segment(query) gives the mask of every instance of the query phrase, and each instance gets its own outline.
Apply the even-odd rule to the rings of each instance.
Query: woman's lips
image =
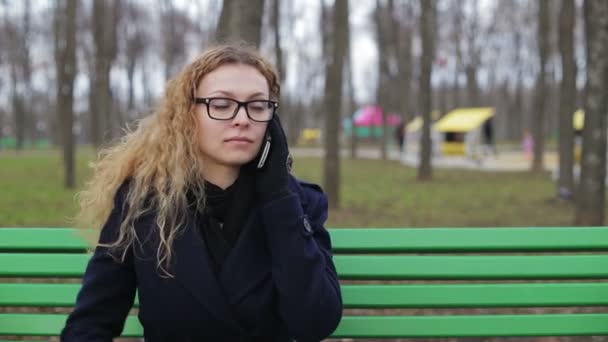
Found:
[[[225,140],[225,142],[234,145],[241,146],[245,146],[253,143],[254,142],[250,139],[243,137],[236,137],[234,138],[230,138]]]

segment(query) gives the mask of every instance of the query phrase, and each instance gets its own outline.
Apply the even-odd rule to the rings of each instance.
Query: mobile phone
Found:
[[[260,150],[260,156],[258,161],[257,168],[259,169],[263,167],[267,159],[270,150],[271,144],[271,136],[269,131],[267,130],[266,134],[265,135],[263,145],[261,149]]]

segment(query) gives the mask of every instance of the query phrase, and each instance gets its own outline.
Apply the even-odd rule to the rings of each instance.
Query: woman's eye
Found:
[[[230,101],[222,100],[215,100],[210,103],[213,108],[220,109],[224,109],[228,108],[232,105]]]
[[[268,106],[264,103],[251,103],[249,106],[250,109],[257,111],[261,111],[267,109]]]
[[[253,105],[255,106],[250,106],[250,110],[251,109],[255,111],[259,111],[264,109],[264,107],[259,105]]]

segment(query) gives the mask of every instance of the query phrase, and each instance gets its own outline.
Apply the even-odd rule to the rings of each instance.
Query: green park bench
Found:
[[[330,229],[335,253],[334,258],[342,283],[345,312],[341,324],[332,336],[341,338],[552,336],[575,336],[608,335],[608,233],[608,227],[580,227],[546,228],[532,227],[528,228],[402,228]],[[32,312],[23,313],[21,307],[72,307],[80,284],[57,282],[56,278],[81,278],[89,257],[86,243],[72,228],[0,228],[0,341],[19,336],[56,336],[63,326],[67,314]],[[123,336],[142,336],[142,329],[135,315],[128,317]],[[49,278],[48,282],[40,282],[40,278]]]

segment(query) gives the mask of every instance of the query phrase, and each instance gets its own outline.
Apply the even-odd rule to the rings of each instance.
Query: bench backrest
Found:
[[[333,336],[361,338],[498,336],[531,336],[608,335],[608,310],[604,310],[608,303],[608,227],[580,227],[546,228],[531,227],[527,228],[401,228],[331,229],[335,261],[341,280],[346,311],[343,320]],[[66,278],[81,277],[90,255],[86,253],[88,245],[75,229],[64,228],[0,228],[0,278]],[[21,279],[19,284],[0,279],[0,307],[72,307],[80,285],[71,283],[36,283]],[[65,322],[66,314],[20,313],[0,313],[0,336],[19,335],[56,336]],[[130,316],[125,325],[124,336],[142,336],[142,329],[135,316]],[[547,310],[531,309],[521,314],[520,308],[544,308],[548,307],[563,308],[552,314]],[[577,313],[579,307],[585,307],[586,313]]]

